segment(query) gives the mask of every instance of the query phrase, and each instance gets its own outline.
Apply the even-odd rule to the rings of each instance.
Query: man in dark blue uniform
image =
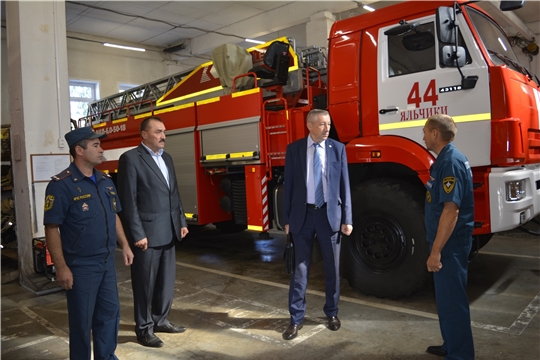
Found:
[[[452,118],[447,115],[437,114],[427,119],[423,132],[427,149],[438,155],[430,170],[430,178],[426,185],[425,223],[428,241],[431,245],[431,252],[427,262],[428,271],[434,272],[434,280],[438,315],[443,342],[443,346],[429,346],[426,352],[449,359],[464,360],[474,359],[474,348],[470,318],[469,302],[466,291],[468,259],[472,244],[472,235],[474,223],[474,213],[472,173],[467,158],[457,150],[452,142],[457,132],[457,128]]]
[[[114,353],[117,345],[120,310],[115,267],[114,254],[117,241],[121,247],[125,266],[132,265],[133,254],[127,241],[117,213],[121,210],[115,187],[109,176],[95,169],[103,160],[103,150],[100,145],[100,139],[107,135],[94,133],[90,127],[75,129],[65,135],[73,161],[67,169],[53,177],[46,190],[44,221],[47,245],[55,265],[57,283],[66,290],[68,310],[70,359],[75,360],[91,359],[90,338],[92,334],[94,345],[94,359],[106,360],[117,359]]]

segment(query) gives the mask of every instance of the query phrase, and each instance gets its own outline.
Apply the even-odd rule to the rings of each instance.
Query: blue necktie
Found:
[[[320,158],[320,153],[319,149],[322,147],[318,144],[314,142],[314,146],[313,167],[314,180],[315,194],[315,205],[318,207],[322,207],[325,201],[324,198],[323,182],[322,175],[322,166]]]

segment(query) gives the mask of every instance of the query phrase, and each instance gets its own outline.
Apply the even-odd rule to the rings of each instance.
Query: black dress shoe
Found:
[[[448,354],[447,353],[446,351],[442,349],[442,346],[430,346],[426,349],[426,353],[427,352],[434,355],[444,357]]]
[[[333,331],[336,331],[340,329],[341,325],[341,323],[338,317],[336,316],[328,316],[328,328]]]
[[[175,325],[171,323],[166,324],[168,325],[160,326],[154,326],[154,332],[175,333],[182,333],[186,331],[186,327]]]
[[[141,336],[137,335],[137,340],[141,345],[149,347],[159,348],[163,346],[164,344],[156,335],[152,334],[147,334],[143,336]]]
[[[300,324],[290,324],[286,331],[282,334],[283,339],[286,340],[291,340],[298,336],[298,330],[302,329],[303,326]]]

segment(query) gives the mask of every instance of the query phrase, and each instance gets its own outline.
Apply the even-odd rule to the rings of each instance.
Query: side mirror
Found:
[[[466,65],[466,53],[464,47],[457,47],[456,57],[454,55],[454,51],[456,47],[447,45],[441,49],[440,58],[442,64],[447,67],[455,67],[457,66],[462,67]]]
[[[503,11],[511,11],[519,9],[523,7],[525,3],[525,0],[521,0],[517,1],[501,1],[500,4],[500,10]]]
[[[450,44],[454,44],[456,40],[454,28],[455,26],[454,12],[453,8],[449,7],[441,7],[437,9],[436,18],[437,34],[440,42]]]

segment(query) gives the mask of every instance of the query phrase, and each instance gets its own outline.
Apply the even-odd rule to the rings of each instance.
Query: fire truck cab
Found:
[[[425,149],[422,139],[422,129],[427,117],[437,113],[450,114],[459,126],[455,144],[468,158],[473,171],[475,194],[475,250],[486,244],[494,233],[514,228],[537,216],[540,211],[540,179],[539,82],[537,77],[520,65],[505,34],[491,18],[473,4],[405,2],[356,19],[352,18],[335,23],[329,40],[328,105],[339,139],[347,144],[352,183],[355,188],[353,197],[354,233],[342,249],[344,275],[353,286],[379,296],[404,295],[423,285],[427,252],[423,221],[424,188],[434,156]]]

